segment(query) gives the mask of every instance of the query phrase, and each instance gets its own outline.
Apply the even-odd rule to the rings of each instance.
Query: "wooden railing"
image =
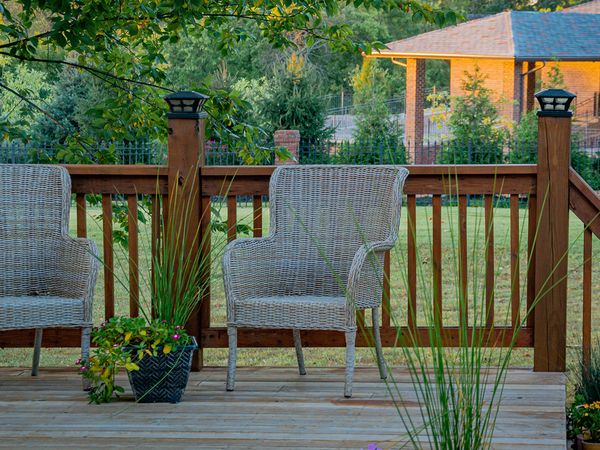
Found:
[[[583,258],[582,267],[583,271],[582,284],[582,345],[584,363],[589,363],[592,344],[592,298],[593,236],[600,239],[600,198],[590,187],[576,171],[571,168],[569,172],[569,202],[571,211],[582,221],[584,227],[583,232]]]
[[[415,233],[410,231],[417,223],[416,205],[418,197],[431,196],[432,210],[434,301],[438,306],[434,309],[441,312],[443,307],[442,288],[442,196],[450,194],[458,196],[461,228],[460,250],[462,265],[467,266],[467,195],[485,195],[486,237],[487,247],[486,277],[490,286],[486,291],[486,298],[490,306],[489,310],[493,311],[494,250],[493,229],[493,195],[509,196],[510,200],[511,245],[514,255],[518,254],[520,226],[519,198],[530,199],[529,208],[535,208],[536,165],[505,165],[500,166],[409,166],[410,175],[405,184],[407,222],[401,234],[406,239],[407,253],[407,275],[409,290],[404,300],[407,305],[401,317],[408,317],[409,325],[418,334],[420,345],[428,345],[429,333],[427,327],[418,327],[409,311],[417,311],[417,257]],[[204,204],[210,201],[210,197],[223,195],[223,187],[227,186],[228,240],[236,239],[237,195],[253,196],[253,213],[254,237],[262,236],[262,214],[261,197],[268,194],[268,186],[273,167],[204,167],[202,171],[202,195]],[[240,329],[238,333],[238,345],[248,347],[269,347],[294,346],[291,331],[277,330]],[[389,346],[397,345],[402,334],[408,331],[406,327],[398,328],[391,325],[390,259],[389,254],[385,259],[386,281],[384,287],[381,335],[383,344]],[[227,332],[225,326],[212,326],[209,319],[211,302],[203,303],[203,314],[202,341],[205,348],[227,347]],[[339,347],[345,345],[343,333],[328,331],[311,331],[302,336],[305,346]],[[492,326],[494,319],[493,313],[488,316],[488,329],[484,331],[491,335],[483,340],[491,345],[507,345],[512,337],[511,327]],[[519,313],[519,286],[522,281],[519,277],[517,258],[513,258],[512,263],[517,275],[513,278],[512,301],[512,318],[514,327]],[[443,329],[445,343],[449,346],[457,346],[459,339],[459,327],[446,325]],[[529,347],[533,345],[532,327],[528,326],[520,330],[517,346]],[[356,341],[359,346],[369,346],[369,337],[361,333]],[[462,286],[466,297],[467,271],[463,269]],[[528,291],[533,297],[533,290]]]
[[[459,287],[462,298],[469,302],[468,248],[469,218],[468,195],[483,199],[485,259],[485,301],[489,311],[485,327],[470,328],[470,332],[484,333],[486,346],[507,346],[523,311],[529,308],[539,294],[540,286],[536,286],[544,265],[552,263],[546,248],[539,245],[557,232],[551,227],[544,230],[547,235],[538,235],[547,197],[540,189],[540,180],[554,182],[551,171],[543,171],[536,165],[440,166],[408,166],[410,173],[405,185],[405,219],[400,235],[405,245],[407,290],[391,288],[393,261],[389,254],[384,258],[385,274],[381,336],[383,346],[396,346],[410,329],[417,337],[417,345],[428,345],[429,329],[418,322],[418,315],[407,313],[419,309],[418,271],[420,244],[414,231],[419,226],[417,203],[424,197],[430,198],[431,226],[431,268],[435,319],[442,325],[444,345],[459,346],[460,332],[456,323],[446,323],[443,312],[448,303],[444,296],[444,263],[442,249],[444,240],[442,204],[447,199],[455,199],[458,222]],[[116,194],[125,198],[129,209],[128,242],[129,315],[138,315],[140,251],[137,217],[138,201],[141,195],[150,197],[151,246],[156,242],[160,226],[161,205],[158,196],[166,197],[173,183],[182,183],[182,177],[196,176],[200,187],[194,206],[203,233],[210,233],[211,201],[225,193],[227,198],[227,240],[235,239],[238,220],[238,196],[250,196],[252,200],[251,230],[254,237],[263,236],[264,198],[267,194],[274,166],[207,167],[202,165],[202,127],[194,126],[195,121],[170,119],[169,166],[67,166],[72,179],[72,189],[77,207],[77,236],[85,237],[89,228],[86,196],[100,195],[102,199],[102,244],[104,263],[104,299],[96,298],[96,302],[104,301],[104,318],[115,315],[115,264],[113,234],[113,201]],[[600,200],[572,169],[567,180],[570,208],[587,226],[584,236],[583,346],[588,355],[591,341],[591,277],[592,233],[600,236],[600,220],[594,221],[600,211]],[[535,367],[539,370],[564,370],[564,360],[550,358],[559,342],[566,338],[566,292],[564,301],[544,303],[544,315],[533,314],[518,332],[516,347],[533,347],[543,363]],[[502,197],[508,205],[510,282],[507,288],[509,307],[508,322],[496,315],[498,295],[495,291],[497,248],[494,241],[495,205]],[[188,326],[198,338],[202,349],[226,347],[228,338],[224,323],[213,323],[211,316],[216,303],[225,301],[208,291],[197,314]],[[237,344],[242,347],[292,347],[293,341],[291,330],[240,329]],[[63,328],[45,331],[43,344],[48,347],[75,347],[80,345],[79,330]],[[343,333],[331,331],[312,331],[302,334],[303,345],[318,347],[337,347],[345,345]],[[33,341],[33,330],[0,332],[0,347],[28,347]],[[550,315],[554,321],[553,333],[558,335],[558,341],[536,334]],[[525,222],[528,264],[523,266],[519,255]],[[396,325],[392,319],[394,309],[400,303],[406,323]],[[361,333],[357,338],[357,346],[368,346],[371,339]],[[193,169],[193,155],[197,155],[200,148],[199,169]],[[467,323],[469,316],[461,313],[458,324]],[[202,351],[194,364],[198,369],[202,364]]]

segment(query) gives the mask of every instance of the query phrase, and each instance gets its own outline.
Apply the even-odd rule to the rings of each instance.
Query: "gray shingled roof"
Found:
[[[417,55],[423,57],[469,57],[514,58],[518,60],[600,60],[600,14],[589,13],[561,12],[546,13],[538,12],[510,11],[466,22],[455,26],[433,31],[402,40],[392,42],[388,44],[389,50],[383,52],[404,56]]]

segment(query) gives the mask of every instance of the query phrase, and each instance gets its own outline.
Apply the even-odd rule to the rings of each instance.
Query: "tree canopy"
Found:
[[[203,52],[226,54],[244,42],[257,38],[274,48],[321,43],[337,51],[368,52],[383,45],[379,42],[361,41],[355,38],[350,27],[333,19],[345,5],[383,11],[399,11],[415,20],[422,20],[439,25],[455,22],[457,16],[453,11],[416,1],[388,0],[254,0],[247,1],[219,0],[9,0],[0,3],[0,89],[20,99],[21,103],[45,115],[48,120],[60,123],[60,118],[53,116],[40,99],[32,98],[28,92],[11,83],[11,78],[3,74],[14,72],[14,61],[35,68],[41,65],[58,80],[65,74],[61,68],[73,68],[102,82],[112,94],[97,100],[89,112],[99,124],[103,122],[113,135],[128,139],[136,136],[135,127],[143,128],[150,137],[159,133],[164,107],[158,94],[190,87],[209,92],[213,99],[207,110],[229,131],[242,135],[249,130],[236,123],[237,110],[244,107],[226,92],[214,92],[211,84],[201,80],[191,84],[188,78],[168,78],[169,69],[175,61],[169,61],[169,46],[201,34],[205,40]],[[3,109],[0,113],[0,134],[8,136],[19,130]]]

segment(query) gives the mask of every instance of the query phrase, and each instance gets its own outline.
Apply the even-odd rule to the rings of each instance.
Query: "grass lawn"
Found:
[[[443,319],[446,325],[458,325],[456,256],[458,223],[456,206],[444,206],[442,215]],[[509,208],[496,208],[494,217],[496,326],[510,322],[510,287]],[[569,257],[568,302],[568,336],[571,358],[575,358],[577,346],[581,340],[582,296],[582,223],[571,214],[570,239],[573,244]],[[423,302],[430,300],[431,256],[431,206],[418,206],[417,213],[418,276],[420,280],[417,295],[419,303],[418,322],[424,326]],[[469,276],[469,297],[473,298],[475,292],[482,299],[485,254],[483,247],[484,241],[483,208],[473,206],[468,208]],[[392,272],[391,276],[393,321],[402,325],[406,324],[406,292],[403,274],[406,270],[405,260],[407,240],[406,209],[404,209],[399,242],[392,253]],[[293,349],[240,349],[238,359],[239,365],[255,365],[290,366],[296,364]],[[212,284],[212,325],[225,325],[225,303],[219,261],[215,261]],[[344,349],[329,349],[307,348],[305,352],[306,365],[311,366],[344,365]],[[43,349],[41,366],[71,366],[79,353],[77,349]],[[0,349],[0,366],[30,366],[31,349]],[[525,301],[526,240],[527,208],[520,209],[521,236],[521,295],[523,306]],[[96,289],[93,320],[98,324],[104,320],[104,295],[103,274],[101,270]],[[148,228],[142,224],[140,234],[140,263],[142,273],[148,273],[149,235]],[[127,265],[126,248],[115,246],[115,266],[116,278],[125,282],[127,278]],[[101,211],[89,207],[88,234],[97,244],[102,253],[101,226],[92,219]],[[128,296],[125,288],[117,280],[115,314],[128,314]],[[205,352],[207,365],[226,365],[226,349],[210,349]],[[516,350],[513,359],[513,365],[531,365],[533,353],[530,349]],[[596,297],[600,291],[600,264],[597,264],[600,252],[595,251],[593,269],[593,292]],[[357,365],[374,365],[371,349],[358,349],[357,354]],[[250,224],[252,211],[250,206],[238,206],[238,218],[241,223]],[[393,364],[402,363],[401,350],[385,349],[388,361]],[[223,244],[223,233],[214,233],[213,238],[215,248]],[[264,233],[268,232],[268,209],[264,208]],[[75,213],[71,211],[71,233],[75,231]],[[600,318],[600,311],[594,309],[593,324]],[[225,220],[227,207],[223,205],[219,215]],[[594,248],[598,250],[598,240],[594,237]]]

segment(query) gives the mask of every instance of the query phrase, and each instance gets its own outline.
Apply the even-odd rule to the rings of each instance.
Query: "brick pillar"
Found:
[[[278,130],[274,132],[273,138],[275,147],[284,147],[292,154],[293,158],[283,161],[276,156],[275,159],[275,165],[281,165],[298,164],[299,158],[300,131],[296,130]]]
[[[425,90],[425,60],[421,59],[408,58],[406,67],[405,126],[405,138],[407,143],[407,147],[409,160],[415,163],[419,163],[422,158],[423,141],[424,131],[424,112]]]
[[[509,102],[506,108],[506,116],[511,120],[518,123],[520,120],[522,110],[523,88],[523,62],[511,62],[513,61],[504,63],[503,90],[503,97]]]
[[[523,112],[531,112],[534,108],[535,100],[534,96],[536,87],[536,72],[529,72],[534,69],[536,64],[535,61],[528,61],[526,67],[528,74],[524,76],[524,87]]]

